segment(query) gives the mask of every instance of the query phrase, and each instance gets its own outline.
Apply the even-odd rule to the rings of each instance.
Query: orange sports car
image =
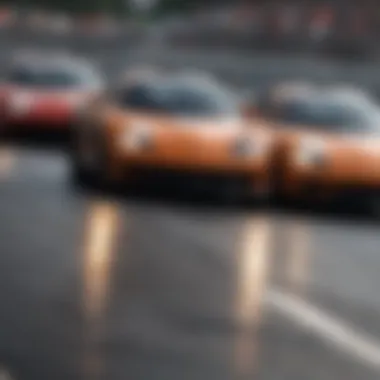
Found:
[[[346,200],[345,195],[358,195],[364,193],[376,197],[357,197],[355,199],[377,200],[380,188],[380,110],[375,102],[366,94],[345,89],[319,89],[305,86],[291,89],[286,88],[276,93],[261,111],[267,123],[277,133],[277,146],[273,164],[273,170],[277,178],[277,186],[280,193],[288,199],[308,199],[313,198],[329,200]],[[355,197],[350,197],[352,201]]]
[[[138,182],[150,183],[156,188],[168,185],[177,189],[192,189],[206,192],[213,189],[224,195],[243,196],[266,196],[271,192],[269,167],[273,144],[272,133],[245,117],[244,108],[235,94],[215,80],[204,76],[180,74],[156,74],[151,71],[140,76],[132,75],[126,76],[122,85],[110,92],[106,98],[97,100],[79,115],[73,138],[72,162],[74,179],[80,183],[106,182],[113,183],[125,180],[129,183]]]
[[[67,55],[38,53],[26,53],[18,56],[13,59],[7,71],[5,79],[0,85],[0,130],[3,134],[8,132],[37,130],[67,130],[79,108],[84,106],[84,104],[103,89],[103,80],[95,68],[86,62]]]

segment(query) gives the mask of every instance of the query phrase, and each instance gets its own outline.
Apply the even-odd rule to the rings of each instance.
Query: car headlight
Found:
[[[323,140],[317,139],[303,139],[300,143],[296,152],[295,160],[298,165],[305,166],[319,166],[324,164],[326,159],[326,145]]]
[[[152,134],[150,130],[145,128],[127,128],[123,135],[122,140],[122,146],[131,151],[138,151],[148,149],[152,147],[153,143],[153,138]]]

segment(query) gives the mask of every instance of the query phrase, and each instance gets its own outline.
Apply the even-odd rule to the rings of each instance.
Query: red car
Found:
[[[39,54],[39,56],[24,56],[13,61],[0,88],[0,131],[4,134],[15,131],[26,130],[30,131],[41,130],[63,131],[68,130],[80,108],[88,101],[101,92],[104,86],[102,78],[95,68],[88,63],[79,59],[68,56]]]

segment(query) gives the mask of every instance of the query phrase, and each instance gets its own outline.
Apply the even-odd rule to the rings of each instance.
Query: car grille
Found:
[[[238,175],[227,173],[207,173],[190,171],[156,168],[147,168],[136,168],[132,169],[132,176],[133,180],[140,184],[156,187],[186,190],[197,190],[202,191],[209,190],[213,191],[231,186],[246,188],[249,184],[249,177],[242,175]]]

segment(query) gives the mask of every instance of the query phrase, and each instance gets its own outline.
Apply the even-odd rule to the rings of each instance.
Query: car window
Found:
[[[235,114],[238,112],[237,101],[234,96],[227,91],[216,86],[204,86],[196,84],[165,80],[148,83],[140,83],[120,91],[118,95],[118,101],[124,107],[142,111],[153,112],[158,112],[194,116],[214,116],[230,114]]]
[[[24,66],[14,68],[9,72],[8,81],[14,84],[25,86],[42,87],[61,87],[68,88],[88,86],[96,86],[100,85],[100,80],[94,73],[89,70],[84,71],[82,70],[74,70],[70,68],[58,67],[28,67]]]
[[[379,111],[377,107],[369,102],[352,102],[347,99],[332,99],[327,97],[323,99],[308,99],[285,102],[275,107],[273,114],[274,118],[284,124],[291,124],[307,128],[308,126],[317,127],[321,129],[338,131],[343,132],[359,132],[376,128],[379,121]]]

